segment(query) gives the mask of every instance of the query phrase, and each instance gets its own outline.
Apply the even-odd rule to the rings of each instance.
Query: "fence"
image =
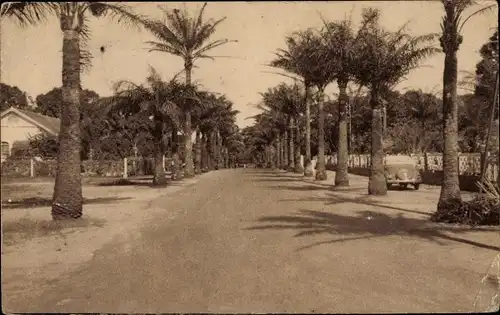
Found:
[[[477,183],[480,179],[481,173],[482,158],[480,153],[463,153],[458,157],[459,171],[459,179],[461,190],[478,191]],[[424,184],[433,185],[441,185],[443,176],[442,164],[442,153],[426,153],[427,157],[427,167],[426,167],[424,154],[415,154],[410,156],[417,162],[417,167],[421,169],[422,173],[422,179]],[[365,176],[369,176],[370,158],[370,154],[353,154],[349,156],[348,165],[349,171],[354,174]],[[489,160],[488,166],[485,172],[485,178],[496,183],[498,171],[498,164],[497,157],[491,155],[487,157]],[[337,156],[326,156],[326,165],[331,169],[335,169],[337,162]]]
[[[90,160],[82,161],[81,171],[84,176],[123,177],[133,176],[152,175],[154,167],[154,160],[151,158],[125,158],[121,160]],[[25,159],[7,159],[1,165],[1,177],[55,177],[57,166],[57,160]],[[171,168],[171,163],[172,159],[164,157],[163,163],[165,171],[169,172]]]

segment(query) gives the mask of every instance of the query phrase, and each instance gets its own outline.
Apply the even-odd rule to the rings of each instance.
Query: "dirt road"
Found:
[[[390,191],[387,197],[370,198],[366,196],[366,178],[351,176],[352,187],[341,191],[333,191],[325,186],[305,182],[296,175],[249,169],[222,170],[175,194],[155,198],[149,206],[161,210],[122,241],[110,243],[95,253],[93,259],[81,266],[77,271],[66,274],[49,283],[32,283],[39,289],[28,295],[3,297],[4,312],[111,312],[115,313],[206,312],[304,312],[309,313],[370,312],[445,312],[470,311],[479,288],[483,297],[493,292],[493,285],[481,280],[497,253],[494,247],[500,244],[499,230],[483,228],[478,230],[429,224],[427,217],[434,209],[439,189],[422,187],[420,191]]]

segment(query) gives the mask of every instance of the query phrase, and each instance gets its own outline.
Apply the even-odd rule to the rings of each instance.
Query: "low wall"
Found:
[[[472,175],[459,175],[459,181],[460,189],[464,191],[475,192],[479,191],[477,184],[480,180],[480,176]],[[422,183],[428,185],[441,186],[443,177],[443,171],[421,171],[422,179]],[[367,168],[355,167],[353,168],[349,168],[349,173],[361,176],[369,176],[370,170]],[[335,168],[332,164],[329,168],[331,170],[335,170]]]
[[[116,177],[123,176],[125,162],[127,165],[127,176],[135,176],[152,175],[154,167],[154,158],[129,158],[121,160],[90,160],[82,161],[81,171],[83,176]],[[57,160],[19,159],[8,159],[2,162],[0,169],[2,177],[55,177],[57,168]],[[172,159],[165,157],[164,164],[166,172],[170,172]]]

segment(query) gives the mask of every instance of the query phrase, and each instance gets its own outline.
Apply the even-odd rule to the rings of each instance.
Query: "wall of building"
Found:
[[[1,119],[0,126],[0,135],[1,141],[9,143],[9,147],[11,150],[13,144],[18,141],[27,141],[30,137],[43,132],[37,126],[27,121],[14,113],[10,113]]]

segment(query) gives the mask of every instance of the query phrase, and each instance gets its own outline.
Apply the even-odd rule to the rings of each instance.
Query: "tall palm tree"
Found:
[[[206,58],[214,60],[215,56],[210,56],[207,53],[215,48],[228,43],[237,41],[226,39],[222,39],[211,41],[209,40],[215,32],[218,25],[225,20],[225,17],[218,20],[209,19],[208,21],[204,20],[203,15],[206,5],[206,2],[202,7],[197,16],[192,17],[186,9],[180,10],[176,9],[170,10],[165,6],[159,6],[160,10],[164,13],[165,21],[156,20],[145,23],[146,28],[156,37],[158,41],[150,41],[146,43],[150,46],[150,51],[155,51],[167,53],[181,57],[184,62],[184,68],[186,84],[191,86],[192,82],[192,70],[196,60]],[[184,124],[185,158],[185,169],[186,177],[190,177],[194,176],[194,168],[192,154],[192,123],[191,125],[192,113],[194,104],[187,103],[185,108],[183,108],[185,120]]]
[[[324,108],[325,96],[324,92],[326,87],[335,79],[333,69],[334,68],[325,66],[325,61],[328,57],[328,50],[323,48],[325,43],[322,34],[309,28],[308,30],[294,34],[294,36],[287,38],[287,43],[289,47],[289,52],[295,52],[295,59],[293,54],[286,54],[286,50],[283,55],[271,64],[282,68],[290,72],[295,73],[307,74],[304,81],[305,83],[306,96],[309,96],[308,88],[315,87],[317,91],[313,98],[317,105],[318,125],[318,151],[316,171],[316,180],[327,180],[325,160],[325,138],[324,121],[325,117]],[[306,138],[307,136],[307,125],[309,123],[306,101]],[[307,153],[307,138],[306,140],[306,155]]]
[[[3,5],[0,14],[1,18],[11,18],[17,21],[22,25],[36,25],[44,20],[49,16],[57,17],[60,23],[60,27],[63,34],[62,53],[62,78],[63,100],[61,111],[61,126],[59,136],[59,151],[51,214],[54,220],[81,218],[83,209],[83,203],[80,167],[81,162],[80,157],[81,138],[80,121],[80,99],[82,62],[87,62],[91,59],[89,53],[82,49],[90,35],[88,27],[89,17],[108,18],[120,23],[138,25],[142,24],[146,19],[132,12],[130,8],[119,3],[99,2],[49,2],[45,3],[37,2],[12,2]]]
[[[459,181],[458,148],[458,122],[457,79],[458,75],[457,70],[458,64],[457,57],[457,53],[462,42],[463,38],[460,32],[467,21],[474,16],[493,9],[497,5],[489,5],[480,9],[465,17],[465,11],[477,4],[477,1],[471,0],[442,0],[445,12],[441,25],[442,33],[440,40],[441,46],[445,55],[443,78],[443,178],[441,189],[440,198],[438,204],[438,209],[445,208],[447,203],[461,200]]]
[[[378,10],[369,8],[363,11],[363,21],[370,21],[364,29],[359,33],[358,50],[361,54],[354,78],[358,83],[370,89],[371,121],[371,157],[370,176],[368,188],[368,194],[383,195],[387,194],[387,188],[385,180],[383,160],[384,156],[382,110],[382,97],[386,94],[406,75],[413,69],[419,66],[420,61],[439,51],[431,45],[435,38],[434,34],[413,37],[405,33],[405,24],[395,32],[386,31],[379,26],[378,21],[380,14]]]
[[[322,46],[326,51],[327,57],[324,65],[330,68],[337,83],[339,89],[338,102],[338,114],[337,135],[338,150],[337,168],[335,174],[335,186],[349,186],[348,169],[348,137],[347,114],[349,99],[347,88],[349,82],[353,80],[353,74],[358,63],[360,54],[356,49],[359,47],[358,42],[361,38],[354,32],[351,19],[346,19],[341,21],[331,22],[323,21],[324,26],[322,32],[324,40],[324,46]],[[360,34],[371,21],[370,19],[364,19],[358,32]]]
[[[153,181],[153,185],[162,185],[166,183],[165,172],[163,162],[163,157],[166,152],[165,144],[167,135],[166,134],[167,129],[177,131],[180,126],[180,120],[182,113],[180,106],[177,104],[183,101],[186,87],[174,81],[164,82],[158,73],[154,68],[150,68],[150,73],[147,79],[147,86],[139,85],[129,81],[119,81],[115,86],[115,95],[107,100],[105,108],[108,110],[115,108],[130,112],[136,115],[144,114],[151,118],[152,122],[152,135],[154,139],[154,159],[155,163]]]
[[[314,57],[318,48],[318,35],[311,29],[294,33],[290,36],[286,37],[287,48],[278,50],[276,54],[276,58],[270,62],[270,66],[281,69],[300,78],[304,85],[305,94],[304,95],[305,119],[305,146],[304,175],[307,177],[313,176],[313,171],[311,161],[311,112],[312,88],[317,81],[319,67],[324,66],[321,60]]]

